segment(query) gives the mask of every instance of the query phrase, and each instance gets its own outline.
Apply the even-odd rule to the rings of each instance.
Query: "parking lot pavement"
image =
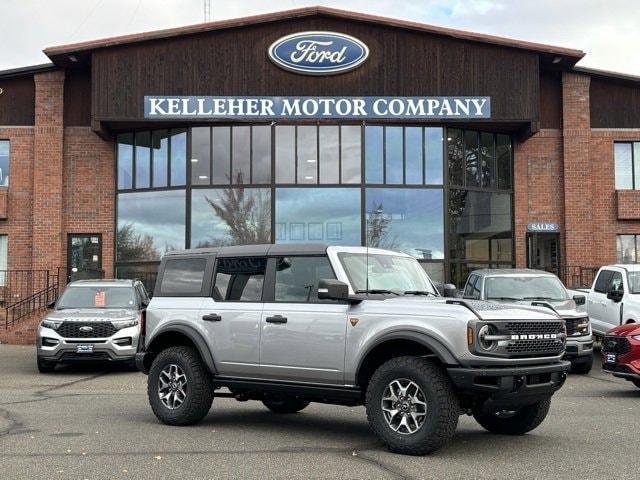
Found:
[[[216,399],[212,411],[201,424],[193,427],[168,427],[158,423],[146,402],[146,376],[136,372],[97,366],[65,368],[47,376],[36,372],[34,348],[0,345],[0,475],[1,479],[26,478],[58,479],[147,478],[288,478],[466,478],[551,478],[638,479],[638,466],[634,450],[638,444],[640,390],[629,383],[603,375],[597,367],[589,377],[571,376],[563,389],[554,398],[550,414],[543,426],[523,437],[496,436],[485,432],[469,417],[462,417],[455,437],[448,447],[428,457],[399,456],[387,452],[370,433],[363,409],[313,404],[298,415],[276,416],[257,402],[240,403],[230,399]]]

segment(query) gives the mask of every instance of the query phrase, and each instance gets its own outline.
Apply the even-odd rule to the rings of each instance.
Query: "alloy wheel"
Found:
[[[164,406],[171,410],[179,408],[185,401],[187,394],[187,378],[181,367],[175,364],[169,364],[161,372],[159,376],[158,387],[158,395]]]
[[[401,378],[391,381],[385,389],[382,397],[381,404],[384,417],[389,427],[394,431],[401,434],[409,435],[418,431],[426,421],[427,405],[424,393],[416,383],[408,379]]]

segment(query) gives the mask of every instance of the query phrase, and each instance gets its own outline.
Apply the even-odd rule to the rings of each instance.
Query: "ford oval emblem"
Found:
[[[80,328],[79,326],[79,331],[84,332],[91,332],[93,331],[93,327],[89,326],[81,326]]]
[[[277,40],[269,47],[268,54],[272,62],[284,69],[301,74],[314,75],[328,75],[346,72],[354,69],[361,65],[368,57],[369,49],[363,42],[351,36],[339,33],[323,31],[310,31],[297,33],[282,37]]]

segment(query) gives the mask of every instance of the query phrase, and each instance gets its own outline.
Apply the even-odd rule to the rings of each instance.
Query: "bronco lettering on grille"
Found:
[[[553,339],[557,339],[559,335],[555,334],[512,334],[511,337],[512,340],[532,340]]]

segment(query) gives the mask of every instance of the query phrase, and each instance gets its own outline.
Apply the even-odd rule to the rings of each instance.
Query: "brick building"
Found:
[[[141,276],[152,282],[158,259],[167,249],[233,243],[307,241],[384,246],[414,254],[435,279],[462,284],[469,270],[481,266],[533,266],[571,274],[579,269],[618,261],[636,262],[640,252],[640,78],[576,67],[584,52],[330,9],[317,7],[47,48],[50,64],[0,72],[0,271],[64,268],[69,278],[93,275]],[[322,51],[327,53],[328,72],[319,68]]]

